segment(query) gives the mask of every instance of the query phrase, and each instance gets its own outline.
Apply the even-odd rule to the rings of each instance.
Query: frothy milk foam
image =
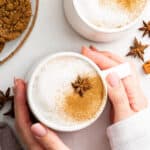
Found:
[[[113,29],[122,27],[130,23],[134,20],[140,15],[143,10],[146,3],[146,0],[124,0],[125,1],[121,0],[74,0],[76,8],[80,15],[85,18],[88,22],[98,27],[107,28]]]
[[[66,92],[73,90],[70,83],[76,79],[78,75],[85,75],[85,74],[92,77],[96,75],[97,75],[97,73],[92,66],[91,66],[86,62],[82,60],[79,58],[67,56],[63,57],[61,56],[60,58],[54,59],[51,60],[44,65],[40,68],[39,69],[37,74],[33,82],[32,91],[32,98],[36,111],[37,112],[42,115],[42,116],[45,120],[55,123],[53,124],[58,124],[66,127],[67,126],[73,126],[74,122],[65,116],[64,112],[61,110],[61,106],[63,102],[64,98]]]

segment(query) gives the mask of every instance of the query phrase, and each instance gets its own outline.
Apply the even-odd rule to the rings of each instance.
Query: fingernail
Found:
[[[17,80],[14,76],[14,85],[17,86],[18,82],[18,78]]]
[[[89,46],[90,50],[98,52],[96,51],[98,51],[97,48],[92,45]]]
[[[16,89],[18,82],[17,84],[17,80],[14,76],[14,84],[13,91],[14,95],[16,93]]]
[[[43,126],[41,124],[37,123],[37,124],[32,125],[31,130],[34,136],[40,138],[46,136],[47,132],[47,129]]]
[[[16,94],[16,87],[14,85],[13,89],[13,93]]]
[[[115,73],[110,73],[107,77],[107,81],[110,86],[113,87],[117,87],[119,85],[120,81],[120,80],[119,76]]]

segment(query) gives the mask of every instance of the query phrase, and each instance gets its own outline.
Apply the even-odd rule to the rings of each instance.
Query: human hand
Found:
[[[41,124],[39,123],[32,125],[32,123],[30,119],[29,112],[27,105],[26,89],[26,85],[23,80],[17,79],[16,81],[15,79],[15,84],[14,88],[15,98],[14,102],[15,106],[15,115],[16,119],[15,121],[17,130],[20,137],[20,138],[28,150],[69,150],[59,138],[53,131],[47,128]]]
[[[113,123],[115,123],[125,119],[144,109],[148,106],[148,102],[143,93],[140,87],[140,81],[137,76],[134,64],[130,62],[132,70],[132,74],[129,76],[121,80],[119,78],[117,74],[116,73],[112,73],[108,75],[106,79],[108,84],[108,92],[109,98],[112,104],[113,108],[111,112],[111,119]],[[93,60],[100,68],[102,70],[108,69],[115,66],[120,64],[126,62],[126,60],[116,55],[109,52],[103,51],[98,51],[95,47],[91,46],[90,48],[84,47],[82,49],[82,54],[86,56]]]

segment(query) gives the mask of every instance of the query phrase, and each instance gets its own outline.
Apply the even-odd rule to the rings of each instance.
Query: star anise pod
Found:
[[[74,88],[75,93],[79,94],[82,98],[83,97],[85,92],[91,88],[91,85],[88,78],[81,78],[79,75],[74,83],[72,83],[72,87]]]
[[[14,118],[15,118],[14,107],[14,101],[11,102],[11,107],[8,111],[4,113],[4,116],[8,116]]]
[[[7,92],[4,92],[0,90],[0,110],[6,102],[11,101],[12,101],[14,97],[10,95],[11,89],[12,88],[9,88],[5,91]]]
[[[13,99],[14,101],[14,96],[12,96],[10,95],[11,91],[11,87],[10,89],[9,87],[5,93],[6,101],[11,101],[11,106],[9,110],[5,113],[4,114],[5,116],[9,116],[13,118],[15,117],[14,112],[14,103]]]
[[[10,117],[12,118],[15,118],[15,114],[14,111],[15,113],[14,106],[14,96],[9,95],[11,94],[11,88],[9,88],[5,91],[7,92],[4,92],[0,90],[0,109],[3,108],[4,104],[9,101],[11,102],[11,106],[9,110],[2,115]],[[33,123],[39,122],[37,120],[31,112],[29,111],[31,122],[32,120],[32,124]]]
[[[149,46],[147,45],[142,44],[142,42],[137,40],[137,38],[135,38],[134,41],[134,45],[130,47],[130,52],[125,56],[131,56],[140,58],[143,62],[144,60],[144,53],[145,49]]]
[[[147,22],[143,21],[143,25],[145,25],[143,27],[139,28],[139,30],[144,32],[143,34],[143,38],[145,35],[149,35],[150,38],[150,21],[146,23]]]

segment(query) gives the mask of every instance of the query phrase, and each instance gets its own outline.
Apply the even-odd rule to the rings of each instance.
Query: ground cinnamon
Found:
[[[107,5],[112,5],[119,6],[121,9],[126,10],[130,12],[137,10],[137,8],[140,8],[138,7],[142,5],[140,4],[144,4],[146,0],[110,0],[112,1],[104,0],[99,0],[100,2],[100,4]]]
[[[85,93],[83,97],[82,97],[78,94],[74,92],[67,94],[66,98],[65,96],[65,101],[63,107],[64,111],[68,117],[69,116],[72,119],[76,121],[85,121],[94,118],[98,111],[101,105],[104,93],[104,90],[102,82],[98,75],[97,76],[88,78],[91,85],[91,88],[87,91]]]
[[[141,2],[141,0],[115,0],[117,4],[118,4],[124,9],[128,11],[135,11],[137,7],[138,8],[140,6]]]

